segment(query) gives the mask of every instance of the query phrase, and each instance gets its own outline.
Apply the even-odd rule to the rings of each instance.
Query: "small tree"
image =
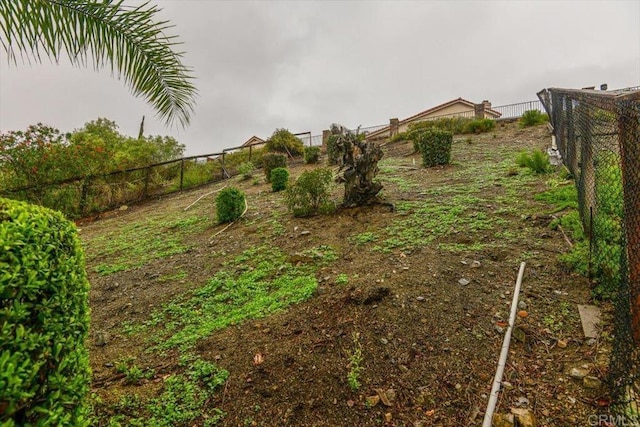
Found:
[[[286,129],[276,129],[269,139],[267,141],[265,145],[267,151],[272,152],[286,153],[291,156],[294,156],[303,154],[304,148],[303,142]]]
[[[332,130],[336,148],[341,155],[340,166],[342,173],[341,181],[345,184],[345,192],[343,206],[358,206],[370,203],[376,200],[377,195],[384,186],[378,181],[373,181],[379,170],[377,164],[383,155],[381,147],[372,142],[364,141],[364,135],[358,135],[341,126],[333,125]]]

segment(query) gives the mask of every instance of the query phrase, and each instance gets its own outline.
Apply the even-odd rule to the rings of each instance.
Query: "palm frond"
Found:
[[[192,69],[182,63],[183,52],[173,50],[179,43],[175,36],[167,36],[164,32],[173,26],[167,21],[154,21],[158,8],[148,3],[135,7],[125,6],[122,0],[0,0],[0,42],[11,62],[17,62],[16,53],[20,54],[23,60],[41,62],[44,55],[58,63],[62,53],[66,54],[74,65],[85,66],[91,64],[97,69],[109,66],[112,72],[123,78],[135,96],[141,96],[156,109],[158,116],[169,124],[178,122],[184,127],[189,123],[191,114],[194,110],[197,91],[193,83]]]

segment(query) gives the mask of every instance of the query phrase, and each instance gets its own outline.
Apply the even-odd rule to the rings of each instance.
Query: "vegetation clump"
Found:
[[[331,170],[327,168],[320,168],[303,172],[293,185],[287,188],[285,197],[288,208],[295,216],[307,216],[319,213],[327,213],[333,210],[333,205],[330,200],[330,191],[333,175]]]
[[[216,198],[217,219],[218,223],[224,223],[231,222],[239,218],[243,213],[245,206],[245,196],[243,192],[235,188],[225,188],[220,192]]]
[[[540,150],[534,150],[530,153],[526,151],[521,151],[516,158],[516,164],[520,167],[525,167],[529,169],[536,174],[542,174],[550,172],[551,168],[548,156],[546,153]]]
[[[0,287],[2,322],[0,330],[0,400],[2,426],[29,425],[63,425],[88,426],[85,396],[89,390],[90,374],[88,354],[84,345],[89,327],[89,314],[88,299],[89,285],[85,271],[83,252],[73,224],[65,219],[61,213],[13,200],[0,199]]]
[[[543,113],[538,110],[526,110],[523,114],[519,120],[520,127],[527,127],[534,126],[546,123],[549,121],[549,116],[545,113]]]
[[[453,134],[449,131],[436,128],[428,128],[414,134],[414,139],[416,146],[421,154],[423,167],[430,167],[438,165],[445,165],[450,163],[451,157],[451,148],[453,140]]]
[[[272,170],[270,175],[271,177],[271,182],[273,192],[278,192],[286,189],[288,184],[289,176],[289,171],[285,168],[280,167]]]
[[[253,171],[255,167],[254,163],[250,161],[248,161],[241,163],[238,167],[238,171],[241,175],[243,179],[243,180],[247,180],[253,177]]]

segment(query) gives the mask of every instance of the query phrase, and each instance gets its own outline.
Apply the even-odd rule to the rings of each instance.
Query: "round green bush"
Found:
[[[286,153],[294,156],[303,154],[304,146],[303,142],[286,129],[276,129],[272,135],[267,141],[265,145],[267,151],[274,152]]]
[[[275,192],[281,191],[286,189],[289,177],[289,171],[285,168],[280,167],[272,170],[270,175],[271,179],[272,190]]]
[[[297,217],[312,215],[318,213],[328,213],[333,210],[333,206],[330,200],[331,185],[333,180],[333,174],[331,169],[327,168],[318,168],[313,170],[303,172],[293,185],[288,188],[285,195],[285,199],[288,209]]]
[[[84,266],[83,253],[74,224],[65,219],[61,213],[22,202],[0,198],[0,300],[0,414],[2,426],[48,425],[65,426],[89,426],[85,397],[88,391],[91,376],[87,351],[84,344],[89,329],[88,282]]]
[[[320,155],[320,147],[316,146],[312,146],[308,147],[304,147],[304,162],[307,164],[314,164],[318,163]]]
[[[216,198],[217,221],[220,223],[232,222],[241,216],[245,207],[245,196],[243,192],[235,188],[224,188]]]

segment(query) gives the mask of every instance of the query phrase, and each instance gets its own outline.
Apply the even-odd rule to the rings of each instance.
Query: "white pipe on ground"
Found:
[[[482,427],[491,427],[492,421],[502,381],[503,372],[505,367],[511,339],[512,331],[515,321],[520,290],[522,280],[526,263],[522,262],[520,267],[514,291],[508,327],[504,337],[503,343],[488,403],[483,422]]]

